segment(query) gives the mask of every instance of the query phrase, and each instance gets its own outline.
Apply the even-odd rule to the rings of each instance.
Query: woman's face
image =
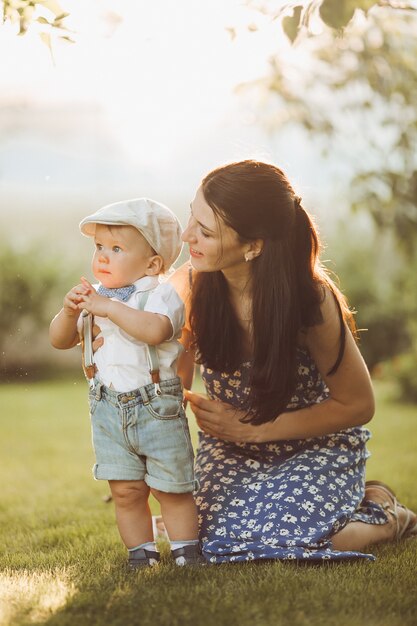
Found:
[[[201,272],[224,271],[232,269],[246,268],[244,255],[248,248],[248,244],[240,242],[237,233],[220,218],[215,216],[213,211],[206,201],[201,186],[197,191],[194,199],[191,204],[191,214],[186,228],[182,236],[183,241],[188,243],[189,247],[192,267]]]

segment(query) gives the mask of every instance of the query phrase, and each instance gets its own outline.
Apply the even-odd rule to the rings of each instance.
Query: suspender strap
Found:
[[[87,379],[91,384],[95,374],[96,368],[93,361],[92,342],[92,326],[93,324],[92,315],[83,310],[82,321],[81,339],[83,359],[82,358],[84,372]],[[152,383],[159,389],[160,376],[159,357],[155,346],[146,344],[148,356],[149,367]],[[139,310],[143,311],[151,291],[146,291],[141,294],[139,302]]]
[[[150,373],[152,382],[156,385],[160,383],[159,364],[159,359],[156,347],[153,345],[147,345],[148,358],[150,369]],[[139,300],[139,310],[143,311],[147,301],[150,294],[149,290],[142,293]]]
[[[90,383],[91,387],[93,384],[93,379],[95,375],[96,369],[93,359],[92,340],[92,336],[93,316],[85,310],[83,310],[81,318],[82,322],[80,335],[82,351],[82,362],[83,370],[86,378]]]

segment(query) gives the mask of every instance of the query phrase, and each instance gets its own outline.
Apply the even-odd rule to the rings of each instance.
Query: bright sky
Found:
[[[62,7],[71,13],[68,23],[75,31],[76,45],[58,42],[54,45],[55,67],[51,62],[48,51],[35,32],[29,32],[23,37],[16,37],[11,27],[4,27],[0,43],[0,58],[14,59],[12,64],[2,64],[1,79],[3,98],[30,97],[37,103],[78,102],[99,104],[113,132],[134,160],[142,161],[144,153],[148,162],[158,163],[163,145],[165,158],[172,159],[184,144],[189,144],[214,126],[235,107],[236,98],[233,89],[236,84],[255,78],[266,71],[268,55],[276,48],[281,35],[275,22],[273,38],[267,26],[261,33],[248,33],[246,26],[261,18],[237,0],[120,0],[116,3],[110,0],[61,0]],[[251,115],[243,112],[240,121],[243,125],[251,122]],[[237,29],[238,35],[233,41],[227,29],[230,25]]]
[[[103,204],[133,195],[147,195],[161,200],[179,212],[185,211],[202,176],[212,168],[226,161],[250,158],[272,160],[288,172],[300,195],[306,196],[306,185],[313,192],[320,185],[317,159],[309,145],[283,140],[283,133],[271,137],[262,126],[262,110],[253,96],[236,93],[235,87],[267,73],[269,56],[281,48],[287,61],[294,52],[276,21],[272,22],[246,6],[242,0],[66,0],[60,0],[63,9],[71,14],[66,23],[74,32],[75,45],[57,40],[53,45],[54,61],[33,27],[22,37],[16,36],[16,26],[0,25],[0,58],[9,60],[0,67],[0,178],[0,204],[13,212],[46,211],[57,220],[55,208],[59,202],[60,216],[76,211],[80,215]],[[258,32],[249,32],[248,25],[260,26]],[[1,107],[8,104],[10,112],[3,116]],[[231,37],[230,26],[236,30],[236,37]]]

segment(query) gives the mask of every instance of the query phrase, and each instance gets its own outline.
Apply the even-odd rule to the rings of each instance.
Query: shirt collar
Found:
[[[158,286],[159,282],[159,276],[144,276],[133,283],[135,286],[137,291],[141,292],[150,290]]]

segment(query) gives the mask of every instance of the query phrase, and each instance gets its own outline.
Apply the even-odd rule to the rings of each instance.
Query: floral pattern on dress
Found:
[[[201,433],[196,462],[197,477],[201,485],[195,497],[199,513],[200,536],[206,558],[213,563],[248,561],[258,559],[304,560],[314,561],[364,558],[374,560],[374,555],[354,551],[343,552],[332,549],[331,537],[351,520],[374,524],[386,524],[387,518],[380,505],[363,500],[366,460],[369,455],[366,444],[370,437],[369,431],[362,427],[355,427],[322,437],[257,444],[231,443]],[[244,363],[241,368],[230,375],[202,367],[202,375],[209,397],[229,402],[238,408],[249,391],[250,363]],[[330,394],[308,352],[300,349],[298,353],[298,376],[295,392],[288,406],[288,411],[324,401]]]

